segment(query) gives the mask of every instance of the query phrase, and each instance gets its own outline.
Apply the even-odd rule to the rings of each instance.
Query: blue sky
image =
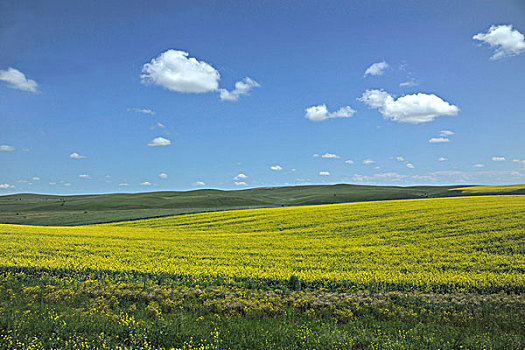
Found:
[[[322,183],[391,184],[478,184],[525,183],[525,4],[521,1],[445,1],[287,2],[271,1],[258,4],[211,2],[119,2],[17,1],[0,4],[0,193],[27,192],[50,193],[83,193],[147,191],[204,188],[238,189],[250,187]]]

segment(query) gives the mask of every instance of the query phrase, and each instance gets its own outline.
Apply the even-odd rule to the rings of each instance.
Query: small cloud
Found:
[[[502,162],[506,160],[505,157],[497,156],[498,157],[494,157],[490,158],[493,160],[491,161]]]
[[[339,118],[348,118],[357,112],[349,106],[342,107],[335,112],[329,112],[325,104],[322,105],[314,106],[305,109],[305,117],[311,121],[315,122],[319,122],[324,121],[328,119]]]
[[[129,184],[127,183],[122,183],[118,184],[118,186],[125,187],[125,186],[129,186]]]
[[[30,152],[31,150],[27,148],[22,148],[21,151],[26,152]]]
[[[67,187],[71,186],[71,183],[64,183],[63,185]]]
[[[416,167],[414,165],[410,163],[406,163],[406,166],[409,168],[413,169]]]
[[[489,46],[495,49],[495,51],[491,59],[494,60],[505,57],[517,55],[525,51],[525,36],[517,30],[513,29],[512,25],[492,25],[489,29],[487,33],[479,33],[473,36],[473,39],[489,44]]]
[[[205,182],[201,181],[197,181],[192,184],[195,186],[205,186],[206,184]]]
[[[56,185],[56,182],[49,182],[49,185],[53,185],[52,186]]]
[[[442,157],[438,158],[438,160],[439,162],[448,161],[448,159],[444,157]]]
[[[428,94],[420,93],[402,96],[396,99],[386,91],[374,89],[375,90],[366,90],[358,100],[364,103],[374,109],[378,109],[385,119],[391,120],[397,122],[415,124],[429,122],[440,116],[448,116],[457,115],[459,111],[458,107],[450,104],[434,94]]]
[[[10,184],[4,183],[5,184],[0,184],[0,189],[6,189],[15,188],[15,186]]]
[[[413,87],[418,85],[418,83],[413,80],[408,81],[404,82],[403,82],[398,85],[401,87]]]
[[[455,135],[455,132],[454,132],[450,130],[441,130],[439,136],[443,137],[447,137],[450,136]]]
[[[479,168],[483,168],[484,166],[484,164],[475,164],[474,167]]]
[[[73,159],[86,159],[87,157],[88,156],[81,155],[75,152],[69,155],[69,157]]]
[[[248,95],[251,90],[256,87],[260,87],[260,84],[248,77],[247,77],[240,81],[235,82],[235,89],[231,91],[224,89],[220,89],[220,99],[224,101],[237,101],[241,95]]]
[[[144,114],[154,115],[157,113],[149,109],[133,108],[127,108],[127,111],[136,112]]]
[[[151,182],[147,181],[142,182],[140,185],[143,186],[151,186]]]
[[[375,163],[375,161],[371,159],[364,159],[362,163],[366,165],[370,165]]]
[[[321,176],[330,176],[330,172],[326,171],[320,171],[319,174]]]
[[[242,181],[237,181],[233,183],[237,186],[247,186],[247,183]]]
[[[9,145],[0,145],[0,151],[8,152],[12,152],[16,150],[15,148]]]
[[[512,159],[512,163],[513,162],[520,164],[525,165],[525,158],[524,160],[518,159]]]
[[[187,52],[171,49],[162,53],[156,58],[152,59],[150,63],[144,64],[141,77],[143,84],[152,84],[157,85],[169,90],[184,93],[200,93],[213,92],[218,90],[220,75],[218,71],[208,63],[189,56]]]
[[[243,179],[247,179],[248,177],[248,176],[242,173],[239,174],[232,179],[235,181],[237,181]]]
[[[321,156],[321,157],[327,159],[337,159],[342,158],[338,155],[329,153],[326,153]]]
[[[171,145],[171,141],[168,139],[162,137],[158,137],[154,139],[147,145],[152,147],[161,146],[167,146]]]
[[[367,68],[364,75],[365,77],[369,75],[376,76],[383,75],[385,70],[389,67],[388,63],[385,61],[381,61],[383,62],[378,62],[373,64]]]
[[[86,174],[83,174],[79,175],[79,178],[86,179],[91,179],[91,176],[90,176]]]
[[[430,139],[429,138],[429,143],[446,143],[450,142],[450,139],[443,137],[435,137]]]
[[[315,158],[317,158],[321,156],[318,154],[315,154],[311,155]]]
[[[345,163],[348,164],[354,164],[354,161],[352,160],[346,160]]]
[[[274,166],[270,166],[270,169],[274,171],[281,171],[284,169],[279,165],[272,165]]]
[[[405,161],[404,157],[400,156],[397,156],[396,159],[397,161],[404,162]]]
[[[168,174],[164,173],[160,173],[158,176],[163,179],[167,179],[168,178]]]
[[[37,92],[37,83],[33,80],[25,78],[27,77],[23,73],[16,69],[10,67],[6,70],[0,70],[0,81],[3,81],[7,83],[7,87],[12,89],[16,89],[24,91],[33,92],[33,93]]]
[[[33,182],[34,181],[37,181],[42,180],[38,177],[32,177]]]

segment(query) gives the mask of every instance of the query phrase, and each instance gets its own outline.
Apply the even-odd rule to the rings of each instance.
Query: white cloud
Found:
[[[247,179],[248,177],[248,176],[242,173],[239,174],[232,179],[235,181],[237,181],[243,179]]]
[[[0,184],[0,189],[4,189],[15,188],[15,186],[10,184],[4,183],[5,184]]]
[[[163,179],[167,179],[168,178],[168,174],[164,173],[160,173],[158,176]]]
[[[414,169],[415,167],[413,164],[409,163],[408,163],[405,165],[409,168]]]
[[[154,139],[147,145],[150,146],[154,147],[157,146],[167,146],[171,145],[171,141],[168,139],[162,137],[158,137]]]
[[[321,156],[321,157],[327,159],[337,159],[342,158],[338,155],[329,153],[326,153]]]
[[[519,163],[517,164],[525,165],[525,158],[524,160],[518,159],[512,159],[512,162]]]
[[[251,90],[255,87],[260,87],[260,84],[248,77],[247,77],[240,81],[235,82],[235,89],[231,91],[224,89],[220,89],[220,99],[224,101],[237,101],[241,95],[248,95]]]
[[[429,138],[429,143],[446,143],[450,142],[450,139],[443,137],[435,137],[430,139]]]
[[[140,185],[143,186],[151,186],[151,182],[147,181],[142,182]]]
[[[6,70],[0,70],[0,81],[5,81],[8,85],[9,88],[21,90],[31,92],[37,92],[37,83],[33,80],[27,79],[23,73],[16,69],[10,67]]]
[[[439,136],[444,137],[451,136],[455,134],[455,132],[448,130],[441,130]]]
[[[370,75],[374,76],[383,75],[385,70],[389,67],[388,63],[385,61],[381,61],[383,62],[378,62],[373,64],[366,69],[364,76]]]
[[[141,78],[143,83],[152,83],[163,87],[169,90],[185,93],[201,93],[217,91],[220,78],[219,72],[213,67],[207,63],[188,56],[187,52],[175,50],[172,49],[164,52],[143,66]]]
[[[238,181],[237,183],[237,181],[233,183],[237,186],[247,186],[247,183],[242,181]]]
[[[127,183],[122,183],[118,184],[118,186],[123,186],[121,187],[129,186],[129,184]]]
[[[316,158],[320,157],[320,155],[318,154],[313,154],[312,156]]]
[[[68,186],[67,187],[71,186],[71,183],[64,183],[64,186]]]
[[[447,161],[448,159],[444,157],[439,157],[441,158],[438,158],[439,163],[440,162]]]
[[[474,167],[479,168],[483,168],[484,166],[484,164],[475,164]]]
[[[37,181],[42,180],[38,177],[32,177],[33,182],[34,181]]]
[[[198,181],[194,182],[194,185],[197,186],[205,186],[206,184],[205,182],[201,181]]]
[[[91,176],[90,176],[86,174],[83,174],[79,175],[79,178],[86,179],[91,179]]]
[[[322,105],[314,106],[305,109],[305,118],[315,122],[319,122],[324,121],[328,119],[339,118],[347,118],[352,116],[356,111],[349,106],[342,107],[335,112],[329,112],[325,104]]]
[[[397,156],[396,159],[397,161],[404,162],[405,161],[404,157],[400,156]]]
[[[498,157],[494,157],[490,158],[493,160],[491,161],[501,162],[506,160],[505,157],[497,156]]]
[[[270,166],[270,169],[274,171],[281,171],[284,169],[279,165],[272,165],[274,166]]]
[[[69,155],[69,157],[73,159],[86,159],[87,157],[88,156],[81,155],[75,152]]]
[[[494,55],[490,58],[493,60],[499,59],[504,57],[517,55],[525,51],[525,36],[517,30],[513,29],[512,25],[492,25],[489,29],[487,33],[479,33],[473,36],[473,40],[478,40],[486,43],[490,45],[490,47],[495,48]]]
[[[398,122],[415,124],[433,121],[437,116],[452,115],[457,115],[459,111],[458,107],[450,104],[433,94],[428,94],[420,93],[402,96],[397,99],[385,91],[376,89],[374,90],[366,90],[358,100],[366,104],[371,108],[378,109],[385,119],[387,119]]]
[[[136,112],[144,114],[154,115],[157,114],[153,111],[149,109],[131,108],[129,108],[126,110]]]
[[[320,171],[319,174],[321,176],[330,176],[330,172],[326,171]]]
[[[0,151],[11,152],[16,150],[15,148],[9,145],[0,145]]]
[[[354,164],[354,161],[352,160],[346,160],[345,163],[348,164]]]
[[[403,82],[398,85],[401,87],[413,87],[418,85],[418,83],[413,80],[408,81],[404,82]]]
[[[362,163],[366,165],[370,165],[375,163],[375,161],[371,159],[364,159]]]

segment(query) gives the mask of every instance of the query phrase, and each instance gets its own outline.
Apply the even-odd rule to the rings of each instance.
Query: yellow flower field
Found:
[[[216,212],[107,224],[66,227],[0,225],[0,265],[5,266],[131,271],[192,276],[196,279],[220,275],[226,279],[239,278],[288,280],[293,274],[306,283],[338,283],[365,287],[375,283],[385,286],[401,286],[423,290],[445,287],[454,289],[521,290],[525,287],[525,197],[508,195],[388,201]]]

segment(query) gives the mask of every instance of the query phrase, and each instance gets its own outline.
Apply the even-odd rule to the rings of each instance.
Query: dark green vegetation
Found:
[[[72,225],[129,220],[207,211],[247,208],[287,206],[351,202],[393,199],[410,199],[430,197],[443,197],[467,195],[498,194],[525,194],[524,188],[511,191],[505,189],[500,192],[493,189],[487,193],[480,191],[473,193],[453,189],[461,186],[423,186],[407,187],[385,186],[365,186],[341,184],[337,185],[301,186],[262,188],[232,191],[210,190],[200,190],[181,192],[156,192],[144,193],[61,196],[30,194],[0,196],[0,223],[12,223],[42,225]]]
[[[522,295],[508,294],[435,294],[368,291],[343,288],[306,290],[292,277],[287,285],[253,289],[247,285],[223,285],[218,281],[199,285],[165,276],[105,273],[100,271],[78,272],[16,268],[2,268],[0,272],[0,349],[15,349],[433,349],[525,349],[525,299]]]

